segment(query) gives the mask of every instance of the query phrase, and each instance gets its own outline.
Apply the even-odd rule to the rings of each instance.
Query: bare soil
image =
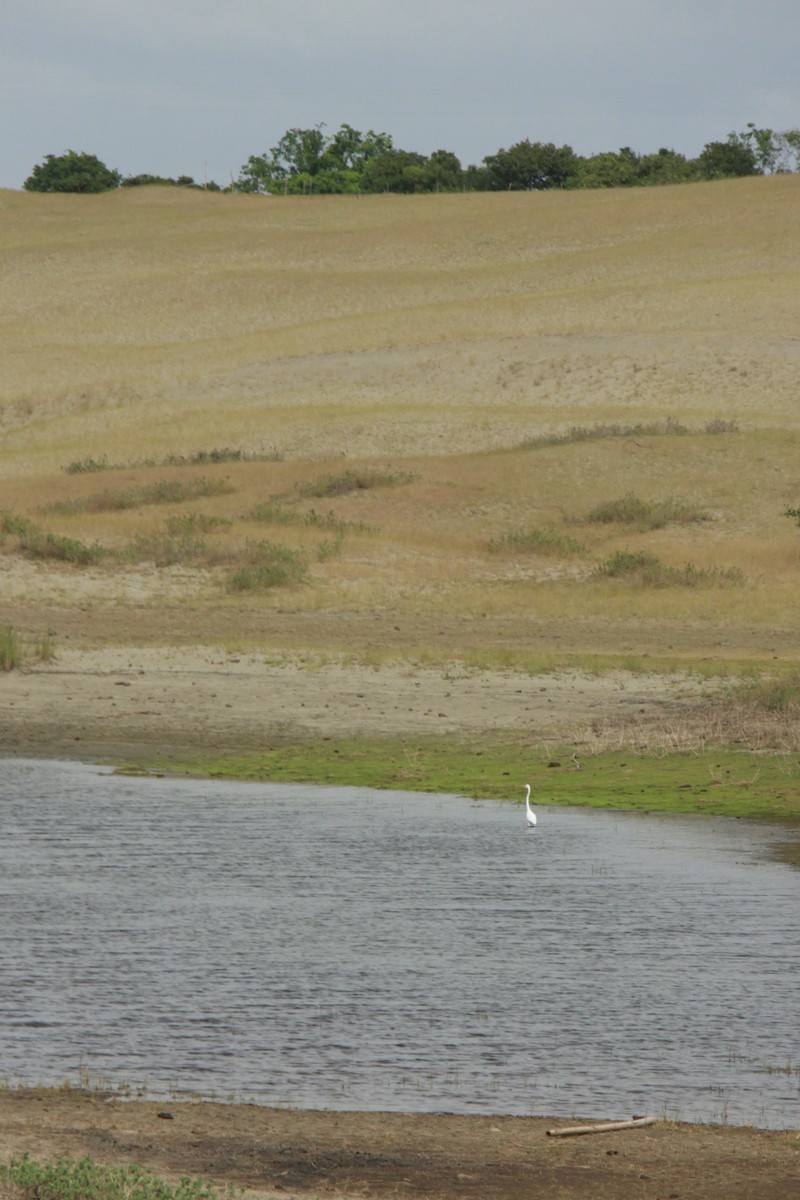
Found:
[[[300,1111],[239,1104],[123,1100],[95,1092],[62,1089],[58,1091],[7,1091],[0,1094],[0,1157],[4,1160],[27,1153],[41,1160],[88,1155],[107,1164],[138,1163],[167,1178],[196,1174],[268,1197],[440,1197],[449,1200],[521,1200],[536,1196],[565,1200],[790,1200],[800,1196],[800,1135],[723,1126],[694,1126],[669,1122],[614,1133],[562,1138],[549,1137],[546,1131],[576,1123],[557,1119]]]
[[[466,736],[502,731],[529,736],[537,741],[575,736],[580,731],[608,731],[629,723],[663,730],[667,723],[682,721],[701,704],[705,686],[695,679],[613,672],[599,676],[577,671],[530,676],[520,672],[472,670],[454,665],[435,669],[400,663],[371,667],[340,661],[309,661],[308,655],[287,652],[274,656],[199,646],[152,648],[118,646],[104,649],[62,650],[52,662],[0,675],[0,752],[117,760],[149,758],[167,762],[201,750],[207,754],[262,748],[270,738],[418,736],[434,733]]]

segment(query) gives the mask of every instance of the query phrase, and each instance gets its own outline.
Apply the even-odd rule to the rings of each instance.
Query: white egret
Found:
[[[537,820],[535,812],[531,809],[530,802],[530,797],[531,789],[529,784],[525,784],[526,794],[526,818],[528,827],[536,826]]]

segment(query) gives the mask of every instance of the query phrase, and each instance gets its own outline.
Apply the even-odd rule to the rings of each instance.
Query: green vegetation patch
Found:
[[[597,565],[592,573],[594,577],[618,580],[628,585],[648,587],[685,587],[726,586],[743,584],[745,578],[743,572],[737,567],[698,568],[690,563],[677,567],[665,564],[656,556],[644,551],[618,551],[612,556]]]
[[[81,499],[72,499],[47,506],[47,512],[69,515],[80,513],[92,513],[130,510],[149,505],[172,504],[188,502],[201,498],[230,494],[235,490],[227,479],[214,480],[202,477],[190,480],[162,479],[150,484],[115,491],[107,489]]]
[[[245,552],[247,561],[232,575],[228,585],[231,591],[239,592],[262,591],[285,585],[301,583],[306,579],[308,569],[306,560],[302,555],[288,547],[266,540],[249,543]]]
[[[632,493],[627,493],[624,497],[603,502],[591,509],[584,518],[587,523],[609,524],[616,523],[628,525],[642,531],[661,529],[670,524],[689,524],[708,520],[708,515],[706,511],[691,503],[672,497],[656,501],[646,501]]]
[[[176,1184],[168,1184],[145,1169],[135,1165],[112,1167],[99,1164],[87,1157],[77,1160],[63,1158],[51,1163],[40,1163],[26,1156],[0,1166],[0,1179],[13,1195],[21,1200],[124,1200],[217,1200],[221,1196],[232,1196],[236,1194],[231,1188],[222,1193],[213,1185],[201,1180],[184,1177]]]
[[[537,435],[523,441],[518,448],[525,449],[539,449],[589,441],[635,437],[685,436],[699,432],[712,435],[738,433],[738,424],[733,420],[718,418],[708,421],[701,430],[694,430],[672,418],[661,421],[628,424],[622,423],[596,423],[590,426],[571,426],[567,431]]]
[[[584,548],[578,541],[549,527],[514,531],[490,540],[487,548],[493,554],[516,553],[558,557],[579,556],[584,552]]]
[[[295,508],[287,507],[275,499],[257,505],[248,512],[242,515],[242,519],[257,522],[287,526],[292,525],[338,531],[367,531],[371,528],[363,522],[351,522],[338,518],[331,510],[326,514],[320,514],[313,507],[306,513]]]
[[[332,474],[298,485],[295,494],[304,498],[329,498],[381,487],[395,486],[411,482],[417,477],[411,472],[384,472],[368,470],[353,470],[349,469],[341,473]]]
[[[97,459],[89,457],[69,462],[63,469],[68,474],[94,473],[99,471],[131,469],[141,467],[178,467],[240,462],[281,461],[284,456],[276,450],[260,453],[249,453],[239,449],[225,447],[198,451],[190,455],[169,454],[159,459],[148,458],[121,463],[110,463],[105,455]]]
[[[674,812],[800,823],[800,763],[796,756],[724,749],[690,753],[651,754],[626,751],[611,751],[584,755],[573,746],[558,749],[527,746],[519,740],[462,740],[451,737],[426,738],[285,740],[278,738],[258,753],[211,758],[200,757],[177,764],[153,764],[154,769],[208,777],[366,787],[467,795],[471,797],[521,802],[523,784],[529,782],[540,805],[581,806],[650,812]]]
[[[53,560],[84,566],[97,562],[107,554],[108,550],[99,543],[88,544],[80,540],[44,531],[26,519],[7,513],[0,516],[0,542],[11,539],[15,549],[29,557],[42,560]]]

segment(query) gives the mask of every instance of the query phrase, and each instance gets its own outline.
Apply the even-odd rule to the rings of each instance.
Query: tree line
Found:
[[[695,159],[666,148],[642,155],[628,147],[587,156],[578,155],[570,146],[525,139],[485,157],[480,164],[463,167],[455,153],[441,149],[427,155],[395,147],[391,134],[370,130],[364,133],[345,123],[330,135],[321,124],[310,129],[292,128],[271,149],[247,159],[237,178],[224,188],[214,182],[197,183],[191,176],[168,177],[146,174],[124,177],[91,154],[68,151],[61,155],[47,155],[22,184],[26,190],[44,192],[101,192],[120,187],[166,185],[265,195],[396,194],[471,191],[520,191],[645,186],[800,171],[800,130],[776,131],[750,123],[743,132],[730,132],[724,140],[708,142]]]

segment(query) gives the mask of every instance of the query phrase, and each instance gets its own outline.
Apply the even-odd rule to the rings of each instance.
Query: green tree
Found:
[[[626,148],[617,153],[613,152],[603,152],[580,160],[575,178],[576,186],[583,188],[604,188],[632,186],[638,183],[638,157]]]
[[[275,194],[345,193],[360,191],[362,178],[368,165],[374,158],[391,149],[392,141],[389,135],[371,130],[364,134],[344,123],[331,137],[324,135],[324,126],[320,124],[311,129],[294,128],[287,131],[273,148],[261,155],[251,156],[242,168],[236,186],[239,191]]]
[[[429,157],[423,169],[423,186],[426,191],[436,192],[443,191],[449,192],[460,191],[464,185],[464,173],[459,160],[453,152],[439,149],[433,152]]]
[[[728,140],[734,144],[739,144],[750,149],[753,155],[757,172],[763,174],[773,173],[776,169],[780,158],[781,150],[778,137],[773,130],[766,128],[758,129],[753,122],[749,122],[746,131],[737,134],[733,132],[728,135]]]
[[[568,145],[557,147],[552,143],[532,143],[527,139],[483,159],[497,189],[512,190],[542,190],[557,187],[562,188],[568,186],[575,181],[579,167],[579,159]]]
[[[122,177],[118,171],[110,169],[94,155],[67,150],[63,155],[47,155],[42,163],[35,166],[23,185],[25,190],[37,192],[88,193],[98,193],[114,189],[120,185]]]
[[[701,177],[708,179],[727,178],[753,175],[757,173],[756,158],[751,148],[737,140],[707,143],[696,161]]]
[[[391,149],[371,159],[365,167],[362,182],[365,191],[374,193],[387,192],[406,194],[429,190],[425,183],[426,158],[419,153],[397,149]]]

